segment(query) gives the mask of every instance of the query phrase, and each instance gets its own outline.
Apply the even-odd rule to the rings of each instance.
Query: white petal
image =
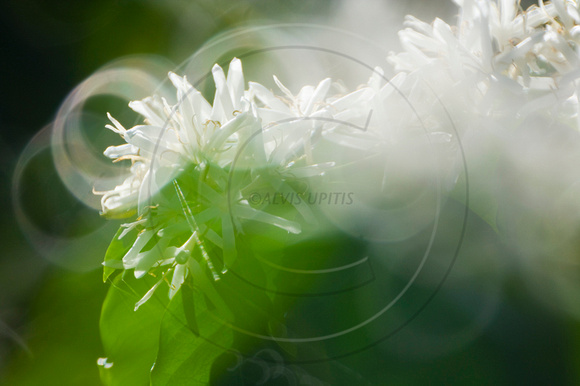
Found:
[[[159,245],[166,239],[162,239],[159,243],[149,250],[138,254],[135,260],[134,275],[137,279],[141,278],[147,274],[147,273],[158,261],[163,260],[163,253],[165,249],[163,245]]]
[[[133,245],[129,250],[123,257],[123,263],[127,269],[133,268],[137,262],[136,260],[137,256],[141,250],[149,241],[155,233],[153,230],[148,230],[139,234]]]
[[[151,124],[162,127],[166,124],[167,118],[163,111],[163,106],[159,98],[155,97],[148,97],[140,101],[133,101],[129,103],[129,107],[136,112],[148,119]]]
[[[188,272],[187,266],[183,264],[179,264],[175,267],[172,280],[171,285],[169,289],[169,298],[172,299],[179,289],[184,282],[187,276]]]
[[[110,113],[107,113],[107,116],[110,121],[114,124],[114,126],[108,125],[106,125],[106,127],[119,134],[123,136],[126,131],[126,130],[116,119],[112,117]]]
[[[141,298],[135,305],[134,311],[137,311],[139,307],[149,300],[152,296],[159,285],[163,282],[163,277]]]
[[[222,68],[216,64],[212,69],[212,73],[216,89],[214,99],[211,119],[223,123],[233,118],[233,113],[234,109],[227,85],[226,78]]]
[[[134,155],[138,153],[138,148],[130,144],[125,144],[117,146],[110,146],[105,150],[103,154],[107,157],[112,159],[116,159],[128,155]]]
[[[233,108],[237,110],[241,110],[241,99],[242,99],[245,87],[241,61],[237,58],[234,58],[230,63],[228,71],[227,80],[227,85],[231,99],[233,103]]]
[[[193,90],[195,90],[191,84],[187,81],[185,77],[181,77],[176,74],[172,72],[169,72],[168,75],[169,78],[172,83],[177,90],[178,94],[178,99],[179,99]]]
[[[321,81],[313,92],[311,96],[308,101],[308,102],[303,110],[304,116],[308,116],[312,114],[315,108],[316,104],[323,102],[324,99],[329,90],[332,83],[330,78],[327,78]]]
[[[342,111],[351,108],[353,105],[362,101],[368,102],[374,94],[372,90],[368,88],[363,88],[346,95],[337,100],[332,102],[331,105],[338,111]]]
[[[507,26],[514,19],[516,12],[516,2],[513,0],[500,0],[500,6],[501,22],[502,26]]]
[[[240,205],[235,207],[234,211],[235,215],[241,218],[251,220],[267,223],[285,230],[291,233],[297,234],[301,232],[300,224],[259,210],[251,207],[243,205]]]
[[[285,103],[277,97],[269,90],[261,84],[254,82],[249,82],[249,87],[250,93],[254,96],[268,108],[274,110],[285,113],[290,114],[291,112],[286,103]]]
[[[276,84],[279,88],[290,100],[294,100],[295,99],[294,95],[290,92],[290,90],[284,86],[280,80],[274,75],[273,74],[273,78]]]

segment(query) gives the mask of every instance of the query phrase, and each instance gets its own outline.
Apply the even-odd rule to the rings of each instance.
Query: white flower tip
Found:
[[[102,264],[103,266],[115,269],[124,269],[124,267],[122,261],[116,260],[109,260],[102,262]]]
[[[175,73],[170,71],[168,74],[168,76],[170,80],[176,89],[182,91],[182,92],[186,91],[190,88],[192,88],[192,87],[187,80],[186,76],[185,75],[182,77]]]
[[[281,91],[289,97],[289,98],[294,99],[294,97],[293,95],[288,88],[286,88],[276,75],[273,75],[273,78],[276,84]]]
[[[273,75],[273,79],[278,86],[279,88],[280,86],[281,85],[282,85],[281,81],[279,79],[276,75]]]
[[[291,226],[287,228],[287,231],[293,234],[300,234],[301,232],[301,227],[298,225],[294,226]]]
[[[150,299],[153,295],[158,286],[162,283],[164,278],[166,274],[164,274],[162,278],[155,284],[152,287],[139,301],[135,304],[134,311],[137,311],[140,307],[142,305]]]
[[[171,71],[168,72],[168,77],[172,82],[175,85],[176,82],[181,82],[183,78],[175,73]]]
[[[108,358],[104,357],[97,359],[97,365],[100,366],[105,367],[103,368],[108,369],[112,367],[114,363],[112,362],[108,362]]]
[[[221,66],[216,63],[212,68],[212,72],[213,74],[221,72],[222,74],[223,72],[223,70]]]
[[[109,125],[110,124],[105,125],[105,127],[120,135],[123,135],[126,131],[126,129],[108,112],[107,111],[107,116],[111,123],[113,123],[113,126]]]
[[[230,64],[230,68],[234,68],[236,70],[240,72],[242,72],[242,64],[240,59],[236,57],[235,57],[231,60]]]
[[[134,307],[134,312],[135,312],[146,302],[150,299],[153,294],[153,292],[156,288],[156,286],[155,286],[147,292],[144,297],[137,302]]]

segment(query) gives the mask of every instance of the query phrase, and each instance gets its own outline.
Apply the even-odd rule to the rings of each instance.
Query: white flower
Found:
[[[577,0],[557,0],[545,4],[540,0],[540,6],[534,5],[523,12],[519,7],[519,1],[511,0],[481,1],[477,0],[455,0],[461,9],[457,26],[453,28],[438,18],[430,25],[408,15],[405,24],[407,28],[399,33],[404,52],[390,55],[389,60],[399,71],[412,72],[428,67],[432,70],[437,67],[445,69],[449,78],[458,81],[469,75],[479,75],[484,78],[491,76],[511,78],[526,87],[544,89],[568,74],[578,72],[579,61],[577,48],[580,36],[580,23],[579,4]]]
[[[127,143],[107,148],[104,153],[115,161],[131,161],[130,175],[122,184],[102,194],[102,211],[105,216],[125,218],[137,215],[133,222],[121,225],[125,228],[118,237],[135,237],[131,247],[121,259],[105,261],[107,267],[133,271],[137,279],[151,273],[159,280],[135,307],[145,303],[163,282],[169,283],[169,296],[173,297],[189,275],[201,275],[193,280],[203,281],[200,262],[209,269],[216,280],[232,266],[237,256],[236,239],[248,221],[265,223],[292,233],[302,232],[302,222],[316,223],[315,211],[305,200],[289,203],[286,209],[270,212],[267,205],[254,205],[248,201],[248,193],[263,191],[297,195],[300,182],[309,181],[357,162],[380,158],[390,149],[425,136],[425,125],[398,88],[404,86],[408,77],[404,73],[387,82],[380,67],[376,69],[367,83],[352,92],[328,77],[315,86],[305,86],[295,95],[274,76],[274,80],[280,91],[279,95],[257,83],[251,81],[246,91],[240,60],[234,59],[230,64],[227,77],[218,65],[212,71],[216,92],[212,105],[184,78],[170,72],[169,78],[177,90],[177,104],[171,105],[163,98],[155,96],[128,104],[132,109],[144,117],[144,123],[127,130],[111,116],[109,129],[119,134]],[[350,149],[351,158],[343,157],[339,165],[335,160],[341,149]],[[338,186],[332,178],[324,180],[327,192]],[[437,135],[434,126],[428,128],[427,135]],[[222,262],[215,260],[216,250],[221,257]],[[382,186],[389,177],[385,171]]]
[[[491,127],[513,127],[531,114],[548,114],[557,118],[563,123],[578,130],[578,123],[580,107],[576,83],[580,75],[580,29],[579,2],[575,0],[558,0],[521,10],[518,0],[455,0],[461,8],[457,26],[450,26],[438,18],[430,25],[408,15],[405,28],[399,34],[404,51],[397,54],[391,53],[388,60],[398,71],[408,74],[407,82],[400,88],[409,90],[410,102],[419,108],[433,106],[426,114],[440,124],[449,126],[450,122],[441,106],[452,106],[453,122],[460,134],[482,123],[482,118],[491,119],[494,123]]]
[[[292,191],[292,180],[319,175],[332,164],[316,164],[312,162],[312,145],[323,122],[304,121],[301,128],[295,125],[280,127],[276,134],[262,128],[261,122],[294,118],[299,121],[305,118],[331,116],[330,110],[335,109],[327,95],[332,83],[330,79],[323,80],[317,87],[306,86],[295,97],[276,79],[284,95],[281,99],[259,84],[253,82],[246,91],[240,60],[234,59],[230,64],[227,77],[218,65],[212,71],[216,92],[213,104],[208,103],[199,92],[188,83],[186,78],[170,73],[169,78],[177,90],[177,104],[172,106],[165,99],[155,96],[129,103],[130,107],[145,118],[144,124],[127,130],[111,116],[108,128],[120,135],[128,143],[107,148],[104,154],[116,161],[131,160],[130,176],[120,185],[102,194],[102,211],[105,216],[124,218],[139,215],[133,222],[124,224],[119,239],[134,231],[136,235],[131,247],[120,260],[106,261],[105,266],[133,271],[138,279],[149,273],[159,277],[158,281],[136,306],[142,305],[164,281],[169,283],[169,297],[174,296],[190,273],[199,272],[199,262],[204,262],[216,280],[231,266],[236,255],[235,234],[245,221],[263,222],[295,234],[301,231],[301,225],[251,205],[242,193],[250,188],[269,187],[280,191]],[[243,185],[231,187],[228,172],[238,170],[250,170]],[[308,221],[314,221],[313,211],[303,202],[293,204],[300,216]],[[233,164],[242,145],[251,150],[241,167]],[[223,263],[217,268],[209,250],[217,248],[222,251]],[[245,146],[257,135],[257,142],[250,146]]]
[[[106,149],[104,154],[115,161],[128,160],[132,161],[131,174],[124,183],[107,192],[102,192],[102,214],[113,217],[126,214],[128,209],[136,207],[138,203],[144,204],[152,193],[148,189],[161,186],[169,181],[173,175],[169,170],[176,170],[188,163],[201,163],[207,160],[223,166],[232,161],[233,146],[238,140],[237,132],[255,116],[250,110],[251,106],[248,100],[244,98],[244,80],[240,60],[234,59],[230,64],[227,79],[221,67],[214,66],[212,73],[216,87],[216,92],[213,106],[205,100],[201,93],[190,85],[186,78],[170,73],[169,78],[177,90],[178,105],[170,106],[165,99],[157,96],[150,97],[129,103],[130,108],[145,117],[145,123],[126,130],[119,122],[109,115],[112,125],[106,126],[119,135],[128,143],[118,146],[112,146]]]
[[[234,254],[233,226],[225,204],[224,183],[227,173],[217,171],[231,165],[243,131],[254,131],[260,128],[258,119],[252,105],[244,96],[244,80],[240,60],[234,59],[230,64],[227,78],[220,66],[214,66],[212,73],[216,89],[213,104],[208,103],[198,90],[192,87],[186,79],[170,72],[169,78],[177,90],[177,104],[171,107],[165,99],[155,96],[132,102],[128,105],[145,118],[144,124],[127,130],[109,114],[112,125],[106,125],[128,143],[107,148],[103,154],[117,161],[131,160],[130,175],[122,184],[107,192],[102,192],[102,214],[109,217],[130,217],[137,213],[139,217],[131,223],[124,224],[125,230],[120,235],[120,239],[135,229],[138,234],[132,246],[120,261],[106,261],[106,265],[114,268],[133,269],[136,277],[141,277],[155,269],[165,269],[157,283],[136,306],[137,308],[150,297],[155,289],[171,274],[170,296],[174,295],[184,281],[194,261],[191,257],[200,254],[214,274],[218,278],[205,246],[206,240],[224,250],[224,259]],[[236,216],[273,222],[279,226],[294,229],[292,223],[263,213],[254,213],[250,206],[237,205]],[[179,180],[189,198],[185,198],[182,188],[176,180],[172,199],[166,200],[160,189],[173,189],[174,185],[165,186],[187,169],[205,178],[194,183],[184,177]],[[221,236],[208,224],[221,221]],[[186,237],[183,245],[175,245],[177,239]],[[177,209],[171,202],[178,203]]]

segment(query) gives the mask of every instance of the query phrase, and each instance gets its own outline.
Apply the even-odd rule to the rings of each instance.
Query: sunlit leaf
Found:
[[[154,362],[159,342],[159,330],[168,299],[165,291],[157,292],[135,312],[135,305],[155,283],[156,279],[147,277],[140,279],[135,279],[132,274],[127,274],[123,279],[120,275],[113,281],[103,305],[100,323],[101,336],[108,363],[113,363],[109,369],[101,369],[101,380],[108,385],[117,385],[124,386],[149,384],[149,373]]]
[[[104,283],[113,274],[115,270],[112,266],[118,262],[122,265],[121,261],[124,255],[129,251],[135,240],[137,233],[134,229],[129,232],[119,239],[119,236],[125,231],[125,227],[120,227],[114,236],[108,248],[104,260],[103,279]]]
[[[233,342],[233,331],[227,326],[219,322],[208,308],[203,295],[185,284],[171,301],[163,319],[159,339],[159,350],[151,376],[151,385],[205,385],[209,384],[211,368],[215,359],[230,348]]]

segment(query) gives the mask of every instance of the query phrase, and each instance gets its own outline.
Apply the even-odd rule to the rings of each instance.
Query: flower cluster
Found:
[[[458,106],[469,116],[506,114],[520,117],[538,108],[546,110],[554,107],[571,109],[570,105],[559,103],[571,97],[570,102],[577,106],[575,80],[580,76],[578,45],[580,41],[580,6],[578,0],[555,0],[549,3],[540,2],[523,11],[518,0],[481,1],[477,0],[454,0],[460,9],[457,26],[451,26],[437,18],[431,25],[408,15],[405,22],[406,28],[399,33],[404,52],[391,54],[388,59],[399,72],[410,73],[426,82],[436,94],[448,98],[449,105]],[[515,100],[521,101],[513,109]]]
[[[130,173],[123,183],[102,193],[102,214],[109,218],[137,218],[123,225],[115,239],[130,239],[131,245],[121,259],[109,259],[104,262],[106,269],[132,270],[137,278],[150,274],[160,279],[137,305],[143,304],[163,282],[168,282],[170,298],[176,293],[190,273],[199,275],[198,280],[203,280],[203,266],[210,270],[216,281],[236,260],[236,238],[246,221],[268,224],[291,233],[301,233],[301,221],[316,222],[311,206],[304,200],[287,203],[294,214],[286,216],[268,212],[267,203],[249,203],[246,193],[264,190],[296,195],[305,193],[296,191],[303,180],[323,175],[330,168],[337,168],[336,163],[321,155],[317,144],[324,142],[370,152],[392,138],[392,125],[381,125],[390,113],[394,118],[392,103],[385,102],[393,93],[396,81],[390,84],[383,79],[381,70],[377,69],[368,83],[350,94],[338,83],[325,78],[316,86],[305,86],[295,95],[274,76],[281,95],[276,94],[259,83],[249,82],[246,90],[240,59],[233,59],[226,76],[221,66],[215,65],[212,71],[216,92],[211,104],[184,78],[170,72],[169,78],[177,90],[177,104],[171,105],[163,98],[155,96],[128,104],[132,109],[144,117],[144,123],[127,129],[111,116],[108,128],[121,136],[126,144],[108,147],[103,153],[115,162],[130,161]]]
[[[460,173],[456,166],[459,158],[454,138],[492,121],[494,127],[516,127],[533,114],[546,114],[577,130],[580,107],[576,80],[580,75],[580,4],[575,0],[557,0],[522,10],[517,0],[455,0],[461,10],[457,26],[451,26],[438,18],[430,25],[409,15],[400,38],[404,51],[387,57],[397,74],[389,80],[377,66],[367,83],[352,92],[328,77],[315,86],[305,86],[295,95],[274,76],[278,91],[273,91],[259,83],[245,82],[240,59],[232,60],[227,74],[216,64],[212,71],[215,93],[212,104],[184,78],[170,72],[169,78],[177,90],[177,103],[173,105],[156,96],[129,103],[132,109],[144,117],[144,124],[127,129],[111,116],[108,128],[121,136],[126,144],[106,148],[105,155],[113,160],[130,162],[130,173],[123,183],[102,194],[102,214],[114,218],[137,217],[123,226],[117,238],[132,238],[131,245],[121,259],[104,261],[107,268],[133,270],[137,278],[149,274],[162,277],[138,305],[147,300],[159,285],[168,281],[171,298],[190,274],[200,273],[204,264],[216,280],[234,264],[236,257],[236,239],[248,221],[263,223],[294,233],[302,232],[302,221],[315,221],[313,210],[305,201],[288,202],[292,215],[252,203],[247,198],[252,192],[275,191],[285,195],[300,195],[296,190],[301,180],[318,177],[347,165],[349,161],[342,157],[343,164],[337,164],[335,154],[365,154],[366,159],[393,153],[410,141],[427,137],[429,146],[439,146],[447,152],[441,157],[448,191],[452,190]],[[379,184],[384,190],[390,177],[385,172]],[[411,167],[398,174],[414,173]]]
[[[405,29],[399,32],[403,52],[390,54],[388,61],[399,71],[407,75],[412,90],[420,96],[414,103],[430,106],[444,105],[460,135],[469,166],[470,193],[470,209],[491,225],[515,253],[522,253],[520,262],[532,280],[537,280],[530,287],[552,304],[555,298],[564,299],[563,305],[578,312],[568,299],[576,285],[567,275],[572,264],[577,265],[577,237],[579,205],[577,192],[580,133],[580,2],[576,0],[540,1],[524,11],[519,0],[454,0],[460,9],[456,25],[452,26],[437,18],[431,25],[408,15]],[[439,122],[446,122],[445,112],[434,112]],[[544,270],[547,263],[551,270]]]

